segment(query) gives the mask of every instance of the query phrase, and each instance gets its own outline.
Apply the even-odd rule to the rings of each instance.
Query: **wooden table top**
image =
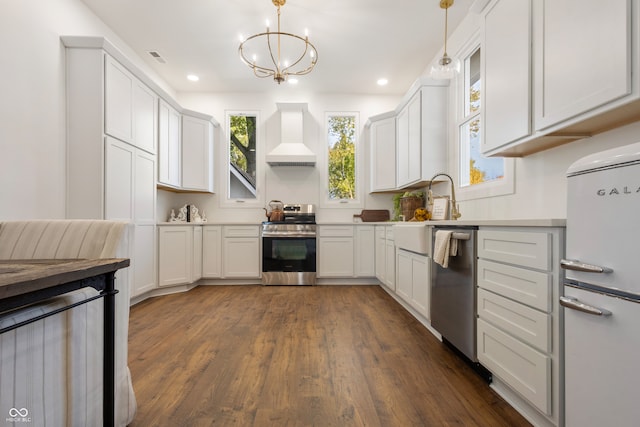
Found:
[[[112,272],[130,266],[130,260],[125,258],[108,258],[104,259],[50,259],[0,260],[0,299],[13,297],[71,282],[97,276],[103,274]]]

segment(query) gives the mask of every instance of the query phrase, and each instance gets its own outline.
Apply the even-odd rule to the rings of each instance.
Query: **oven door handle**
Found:
[[[261,237],[274,238],[316,238],[316,234],[312,232],[307,233],[301,232],[293,232],[289,233],[283,232],[263,232]]]
[[[593,273],[610,273],[614,271],[611,268],[594,265],[580,262],[581,261],[576,260],[562,259],[560,263],[561,268],[568,270]]]

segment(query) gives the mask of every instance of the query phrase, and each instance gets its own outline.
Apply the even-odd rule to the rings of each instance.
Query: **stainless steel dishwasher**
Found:
[[[477,227],[457,227],[435,226],[433,231],[432,244],[433,248],[438,230],[445,230],[452,231],[451,239],[456,239],[458,244],[457,255],[449,258],[448,268],[444,268],[433,260],[431,271],[431,299],[430,303],[431,325],[443,336],[443,342],[450,344],[470,360],[473,364],[477,366],[476,345],[476,319],[477,315],[476,302],[476,241]]]

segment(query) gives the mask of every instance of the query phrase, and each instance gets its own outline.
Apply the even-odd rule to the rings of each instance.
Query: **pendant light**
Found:
[[[460,70],[460,62],[458,59],[450,57],[447,52],[448,15],[448,8],[452,6],[455,0],[440,0],[440,8],[445,10],[444,44],[444,52],[442,57],[431,67],[430,76],[435,79],[452,79]]]

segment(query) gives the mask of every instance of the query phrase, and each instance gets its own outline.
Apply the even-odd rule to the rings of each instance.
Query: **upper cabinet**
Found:
[[[568,0],[560,2],[549,0],[493,0],[483,11],[483,116],[484,123],[483,154],[490,156],[516,157],[530,154],[601,132],[640,119],[640,83],[638,18],[640,11],[636,0],[623,0],[613,3],[594,0]]]
[[[370,192],[393,190],[396,188],[396,122],[395,111],[382,115],[369,118],[370,126],[369,131],[370,145],[371,185]]]
[[[209,119],[197,117],[194,112],[189,115],[186,112],[182,117],[182,184],[182,188],[190,190],[209,192],[214,192],[213,169],[214,171],[213,162],[214,127]]]
[[[157,95],[148,87],[140,81],[111,56],[105,57],[105,133],[118,139],[136,146],[150,153],[155,153],[156,145]]]
[[[159,131],[158,170],[158,183],[177,188],[181,186],[181,166],[182,162],[181,153],[181,117],[179,112],[166,102],[160,99],[159,106],[159,114],[158,127]]]
[[[531,0],[503,0],[492,5],[484,17],[484,38],[482,48],[482,61],[484,65],[482,74],[484,87],[482,93],[484,106],[483,110],[485,127],[482,151],[489,152],[498,148],[508,141],[516,141],[531,135],[531,61],[532,53],[531,30]]]
[[[395,111],[369,118],[371,157],[371,192],[397,190],[411,187],[424,186],[433,176],[446,168],[447,105],[448,82],[420,78],[414,84]]]

